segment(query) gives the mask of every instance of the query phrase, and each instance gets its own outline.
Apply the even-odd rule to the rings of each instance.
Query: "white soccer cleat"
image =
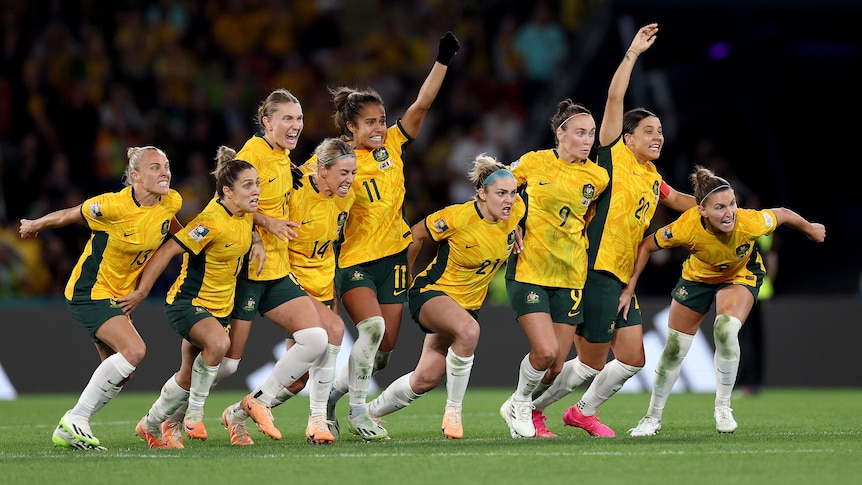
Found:
[[[100,445],[100,440],[92,434],[88,419],[82,416],[72,414],[71,410],[66,412],[59,422],[59,426],[76,440],[91,445],[95,447]]]
[[[500,414],[509,426],[510,434],[512,438],[530,438],[535,436],[536,432],[532,422],[532,413],[533,407],[531,402],[527,401],[522,402],[513,400],[513,395],[503,403],[500,410]]]
[[[732,433],[736,430],[738,425],[733,416],[731,407],[725,405],[715,406],[714,416],[716,423],[716,430],[720,433]]]
[[[637,426],[628,430],[629,434],[634,437],[651,436],[655,435],[661,428],[662,423],[661,419],[649,416],[646,416],[640,420]]]
[[[83,450],[91,450],[104,451],[107,449],[102,446],[94,446],[84,442],[76,440],[74,437],[64,430],[62,426],[58,425],[53,432],[52,440],[55,445],[64,448]]]

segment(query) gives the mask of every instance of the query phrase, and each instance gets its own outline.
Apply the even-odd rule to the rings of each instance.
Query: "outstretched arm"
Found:
[[[624,109],[624,99],[635,63],[638,57],[655,43],[658,27],[656,23],[652,23],[640,28],[614,74],[610,84],[604,113],[601,123],[599,134],[599,142],[601,146],[606,146],[612,143],[622,132],[622,128]]]
[[[416,138],[420,131],[426,115],[437,95],[447,72],[449,63],[460,48],[460,42],[450,30],[440,40],[437,58],[429,74],[422,85],[416,99],[402,117],[401,124],[406,133],[412,138]]]
[[[789,209],[783,208],[773,208],[772,211],[775,215],[777,219],[777,225],[786,224],[790,227],[803,233],[810,239],[819,243],[825,241],[826,231],[825,226],[820,223],[812,223],[795,212]]]
[[[40,230],[63,227],[73,223],[84,223],[84,218],[81,212],[81,205],[59,210],[52,212],[35,220],[21,219],[20,222],[19,234],[21,238],[29,238],[36,237]]]

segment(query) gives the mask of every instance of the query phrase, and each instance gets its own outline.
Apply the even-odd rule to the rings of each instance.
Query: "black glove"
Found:
[[[448,66],[452,59],[460,48],[460,44],[458,40],[452,32],[448,31],[440,40],[437,58],[436,61],[444,65]]]
[[[296,190],[303,186],[302,177],[303,179],[303,174],[300,168],[295,166],[291,164],[291,170],[293,186],[293,189]]]

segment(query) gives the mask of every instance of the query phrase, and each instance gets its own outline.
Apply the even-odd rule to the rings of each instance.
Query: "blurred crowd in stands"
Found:
[[[566,54],[567,43],[589,2],[437,1],[308,0],[285,2],[267,0],[161,1],[150,2],[79,0],[3,1],[0,54],[0,297],[59,295],[89,232],[78,226],[42,233],[38,240],[20,240],[17,235],[18,220],[76,205],[94,194],[120,189],[128,146],[154,145],[166,150],[173,168],[172,185],[184,198],[181,223],[198,212],[213,194],[212,163],[218,145],[238,148],[256,128],[253,121],[258,104],[273,87],[286,87],[301,99],[306,125],[293,160],[304,160],[324,137],[335,135],[327,86],[374,87],[387,103],[387,114],[393,123],[413,98],[433,62],[440,36],[452,29],[463,45],[407,162],[408,220],[472,195],[472,189],[451,182],[465,180],[468,162],[481,151],[507,162],[520,154],[526,109]]]

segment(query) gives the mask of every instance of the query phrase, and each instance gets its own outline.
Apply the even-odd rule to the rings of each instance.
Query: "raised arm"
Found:
[[[655,43],[658,27],[656,23],[651,23],[639,29],[613,76],[610,84],[604,113],[601,123],[599,134],[599,142],[601,146],[610,145],[623,131],[624,99],[635,63],[638,57]]]
[[[20,222],[19,234],[21,238],[29,238],[36,237],[39,231],[47,229],[63,227],[73,223],[84,223],[84,218],[81,212],[81,205],[55,211],[34,220],[21,219]]]
[[[622,311],[624,318],[627,318],[630,304],[639,277],[646,266],[652,253],[662,249],[655,243],[655,233],[652,233],[643,239],[639,246],[638,253],[635,261],[633,273],[628,283],[623,289],[621,293],[618,308],[618,312]]]
[[[447,72],[449,63],[460,48],[460,42],[450,30],[440,40],[437,58],[429,74],[423,83],[416,99],[406,111],[401,120],[401,125],[410,137],[415,138],[419,134],[426,115],[437,95]]]
[[[785,224],[792,228],[801,232],[806,235],[809,239],[819,243],[825,241],[826,231],[825,226],[820,223],[812,223],[795,212],[789,209],[783,208],[773,208],[772,211],[775,215],[777,219],[776,223],[779,225]]]

